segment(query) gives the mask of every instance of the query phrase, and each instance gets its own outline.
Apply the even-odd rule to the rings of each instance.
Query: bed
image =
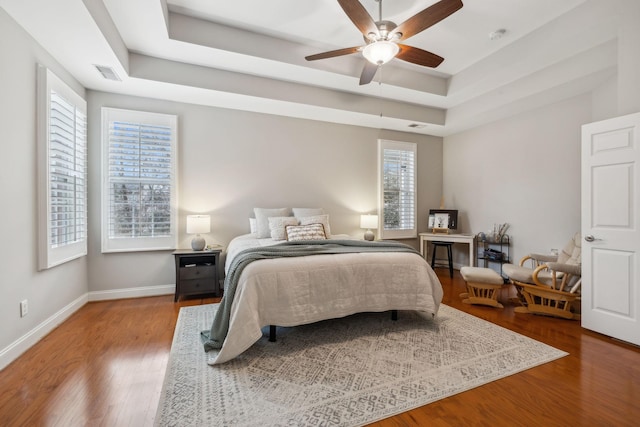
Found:
[[[262,327],[273,325],[288,327],[311,323],[332,318],[338,318],[361,312],[379,312],[395,310],[417,310],[436,315],[443,295],[441,284],[432,269],[418,252],[362,252],[300,256],[257,260],[246,265],[238,277],[234,297],[229,304],[228,331],[220,348],[209,352],[208,363],[212,365],[226,362],[238,356],[263,336]],[[251,248],[263,248],[283,243],[270,238],[257,238],[255,233],[235,237],[228,245],[224,272],[228,274],[235,257]],[[342,235],[334,235],[322,244],[355,239]]]

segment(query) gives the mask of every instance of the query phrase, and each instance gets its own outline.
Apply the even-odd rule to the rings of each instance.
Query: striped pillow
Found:
[[[315,240],[325,240],[326,236],[323,225],[318,223],[314,224],[302,225],[290,225],[286,226],[286,236],[288,241]]]

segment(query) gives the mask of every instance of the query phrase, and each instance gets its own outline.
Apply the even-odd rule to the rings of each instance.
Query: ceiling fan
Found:
[[[398,25],[390,21],[382,20],[382,0],[375,0],[379,5],[379,20],[375,22],[358,0],[337,0],[341,7],[354,24],[363,34],[366,44],[361,46],[340,49],[308,56],[304,59],[310,61],[329,58],[361,52],[367,60],[360,77],[360,86],[370,83],[375,75],[378,67],[395,58],[419,65],[434,68],[438,66],[445,59],[435,54],[415,47],[398,43],[417,34],[439,22],[463,7],[462,0],[442,0],[425,9]]]

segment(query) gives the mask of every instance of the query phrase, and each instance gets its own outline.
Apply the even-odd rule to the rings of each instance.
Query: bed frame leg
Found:
[[[276,326],[274,325],[270,325],[269,328],[269,341],[272,342],[276,342]]]
[[[391,318],[393,321],[397,321],[398,319],[398,310],[392,310],[391,313]]]

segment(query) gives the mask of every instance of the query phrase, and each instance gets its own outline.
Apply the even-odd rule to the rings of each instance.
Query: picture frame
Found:
[[[458,210],[442,209],[429,209],[428,228],[431,229],[444,229],[453,230],[457,229]]]

